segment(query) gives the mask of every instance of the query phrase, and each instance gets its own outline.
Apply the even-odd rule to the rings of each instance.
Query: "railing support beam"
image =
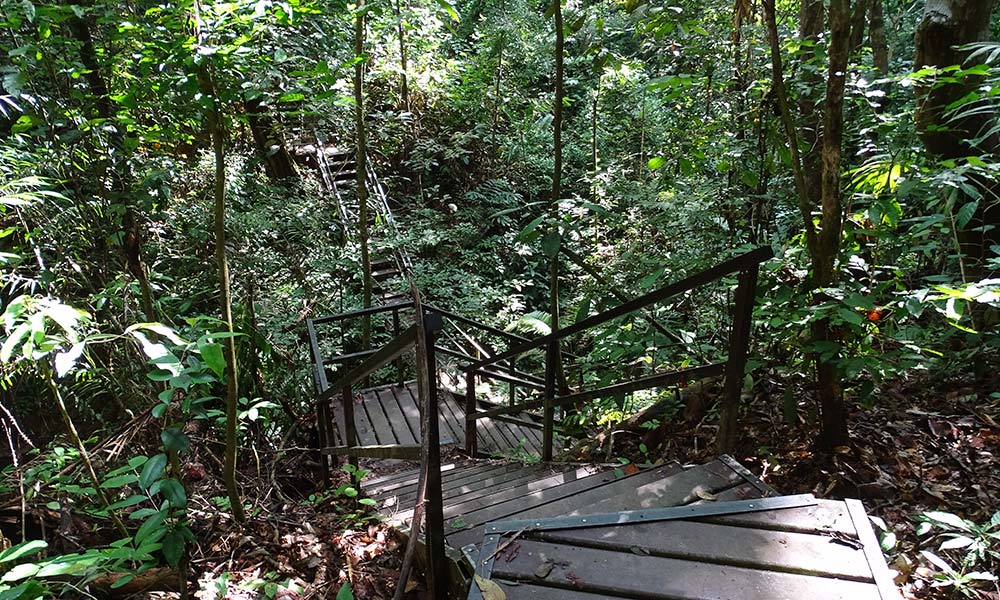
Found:
[[[553,457],[554,435],[554,400],[556,392],[556,380],[558,353],[558,340],[553,339],[547,344],[546,349],[545,383],[543,413],[543,428],[542,461],[551,461]]]
[[[748,353],[754,303],[759,271],[759,266],[755,265],[739,273],[734,303],[732,329],[729,341],[729,351],[724,378],[724,386],[720,414],[720,425],[716,451],[721,454],[733,451],[738,441],[740,404]]]

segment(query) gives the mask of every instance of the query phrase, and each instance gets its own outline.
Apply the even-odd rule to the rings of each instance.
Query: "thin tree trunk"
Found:
[[[359,240],[361,248],[361,256],[363,283],[363,305],[366,309],[372,305],[372,292],[373,288],[369,247],[369,215],[367,181],[367,138],[364,103],[364,65],[365,19],[365,0],[360,0],[355,19],[355,53],[357,61],[355,65],[354,81],[356,147],[356,192],[359,205]],[[371,319],[367,315],[363,318],[362,349],[366,350],[370,347],[371,337]]]
[[[602,78],[602,74],[598,73],[597,86],[593,98],[591,120],[591,172],[592,176],[591,187],[591,201],[597,203],[598,189],[597,179],[598,173],[598,136],[599,112]]]
[[[554,163],[552,181],[552,189],[549,215],[552,229],[558,234],[559,206],[561,195],[562,155],[562,132],[564,85],[564,35],[562,13],[562,0],[554,0],[555,52],[555,92],[553,106],[553,141]],[[556,250],[551,257],[549,273],[550,277],[550,297],[551,331],[555,334],[559,329],[559,254]],[[556,363],[560,363],[557,344]]]
[[[244,106],[250,130],[255,146],[264,166],[265,173],[273,182],[294,177],[297,175],[293,160],[286,146],[279,124],[268,114],[266,106],[258,99],[244,101]]]
[[[883,0],[871,0],[869,20],[869,35],[873,52],[873,59],[874,65],[880,74],[885,75],[889,74],[889,58],[887,41],[886,37]]]
[[[491,134],[490,138],[493,144],[495,153],[499,156],[498,129],[501,102],[500,94],[501,90],[503,59],[503,54],[505,45],[506,35],[506,31],[501,31],[497,47],[497,64],[495,73],[494,94],[494,105]]]
[[[226,251],[225,206],[226,172],[225,163],[224,126],[218,92],[209,66],[203,65],[198,72],[198,78],[202,93],[212,99],[212,107],[208,112],[207,120],[212,142],[215,161],[214,204],[214,222],[216,261],[219,277],[222,320],[228,333],[234,333],[233,323],[230,278]],[[226,445],[223,476],[234,517],[240,523],[247,521],[239,491],[236,477],[238,438],[238,402],[239,394],[235,338],[231,334],[225,339],[226,377]]]
[[[401,5],[401,0],[396,0],[394,6],[395,15],[397,22],[397,30],[401,69],[400,86],[401,107],[403,111],[410,111],[410,105],[407,70],[408,70],[408,59],[405,34],[403,23]]]

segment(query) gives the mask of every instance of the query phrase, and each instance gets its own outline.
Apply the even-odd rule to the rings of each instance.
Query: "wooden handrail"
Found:
[[[372,306],[370,307],[316,318],[309,320],[314,324],[322,324],[334,322],[370,315],[412,308],[414,305],[413,301],[406,301],[388,304]]]
[[[539,407],[543,409],[542,460],[551,460],[553,453],[554,427],[554,412],[556,407],[568,406],[603,396],[624,394],[669,385],[696,378],[725,375],[725,387],[722,400],[722,421],[718,443],[720,451],[729,451],[735,443],[740,391],[747,357],[754,297],[760,264],[775,255],[770,247],[760,247],[598,314],[531,341],[519,344],[491,357],[483,358],[464,367],[466,386],[466,451],[473,455],[477,452],[477,421],[484,418],[501,416]],[[567,393],[563,390],[557,390],[556,375],[560,368],[560,340],[640,310],[679,294],[718,280],[732,273],[739,273],[727,361],[665,373],[657,374],[596,389]],[[505,361],[511,370],[517,355],[545,348],[545,375],[542,399],[515,404],[513,391],[511,405],[483,411],[478,410],[475,388],[475,376],[510,381],[484,368]]]
[[[509,359],[529,351],[544,348],[549,344],[580,332],[608,322],[676,295],[715,281],[727,275],[753,267],[773,257],[773,250],[768,246],[755,249],[686,278],[658,289],[566,327],[526,343],[521,344],[490,358],[481,360],[468,366],[463,370],[474,371],[493,363]]]
[[[319,395],[318,402],[325,402],[336,393],[358,382],[395,359],[407,351],[417,341],[417,326],[411,326],[398,336],[376,352],[361,364],[344,375]]]

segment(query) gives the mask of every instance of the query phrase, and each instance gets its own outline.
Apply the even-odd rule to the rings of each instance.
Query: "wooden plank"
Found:
[[[702,485],[707,475],[692,473],[693,469],[684,471],[674,462],[660,467],[640,472],[629,477],[615,478],[601,486],[583,491],[577,495],[526,510],[510,518],[526,519],[556,516],[604,513],[639,509],[652,506],[663,507],[682,505],[690,502],[694,487]],[[651,486],[655,493],[647,489],[643,494],[638,491]]]
[[[478,422],[479,442],[479,451],[483,454],[490,456],[496,456],[500,454],[506,445],[502,437],[498,437],[496,430],[496,426],[490,419],[483,419]]]
[[[451,443],[464,447],[464,413],[462,413],[457,405],[454,395],[449,392],[443,390],[439,395],[439,407],[443,425],[450,431]]]
[[[408,424],[410,429],[414,434],[416,440],[419,441],[421,429],[420,422],[420,413],[416,399],[411,391],[412,383],[408,383],[407,385],[401,388],[393,387],[392,391],[398,401],[401,410]]]
[[[863,552],[850,546],[830,542],[832,537],[821,535],[770,531],[681,520],[632,523],[626,525],[533,532],[532,538],[559,544],[653,555],[721,565],[738,566],[755,569],[838,578],[873,583],[871,570]]]
[[[617,484],[611,493],[628,495],[636,482],[667,477],[681,470],[675,462],[661,467],[639,473],[630,477],[618,477],[611,469],[603,470],[590,476],[567,480],[560,485],[541,490],[499,503],[480,502],[477,506],[462,507],[467,511],[463,518],[470,528],[449,536],[449,542],[456,547],[480,542],[482,537],[482,526],[485,522],[509,518],[530,519],[530,518],[568,514],[590,513],[589,504],[595,496],[605,497],[604,488]],[[566,473],[572,475],[579,473]]]
[[[443,488],[443,495],[446,502],[453,500],[458,497],[482,489],[494,488],[501,485],[505,485],[510,481],[521,478],[536,478],[540,476],[539,470],[526,468],[515,464],[509,464],[501,468],[494,468],[445,481]],[[405,503],[411,501],[415,494],[415,490],[408,490],[404,493],[399,494],[400,501]]]
[[[581,548],[521,539],[518,552],[508,560],[496,560],[491,578],[508,579],[613,596],[682,599],[799,600],[879,600],[878,591],[874,584],[729,566],[707,565],[699,562],[588,548]],[[535,575],[543,556],[555,561],[544,579]]]
[[[416,484],[419,473],[419,468],[414,468],[392,476],[388,476],[378,484],[378,490],[372,493],[384,493],[400,487]],[[456,462],[442,465],[442,478],[456,477],[462,474],[474,473],[483,468],[483,465],[469,462]]]
[[[448,508],[485,498],[490,502],[498,502],[511,493],[524,494],[524,489],[548,478],[572,470],[572,466],[568,465],[561,471],[545,468],[523,467],[516,471],[498,474],[494,477],[468,482],[449,491],[445,496],[446,513],[455,514],[456,509]],[[521,490],[513,493],[512,490]]]
[[[494,474],[499,474],[514,470],[514,465],[480,465],[480,466],[457,470],[443,476],[442,491],[447,491],[475,481],[488,478]],[[417,480],[416,475],[401,485],[396,485],[382,490],[374,497],[390,495],[396,496],[405,501],[408,496],[415,497]]]
[[[377,439],[364,407],[364,400],[358,403],[358,396],[355,392],[354,397],[354,419],[357,430],[358,441],[359,445],[377,445]]]
[[[416,340],[417,332],[416,326],[411,326],[380,349],[360,365],[352,369],[331,385],[330,389],[319,396],[321,401],[328,398],[338,390],[362,380],[409,350]]]
[[[576,589],[564,589],[498,580],[496,582],[504,592],[508,600],[603,600],[613,597],[603,594],[596,594],[586,593]],[[475,598],[478,600],[482,598],[481,594]],[[472,600],[472,594],[468,597]]]
[[[737,525],[782,531],[811,533],[812,532],[836,532],[848,535],[855,535],[856,529],[845,504],[841,502],[820,499],[815,506],[778,511],[771,511],[706,518],[706,522]]]
[[[902,597],[893,582],[893,577],[886,563],[878,541],[875,535],[869,518],[860,500],[852,499],[846,499],[845,504],[849,514],[855,526],[858,538],[864,546],[863,551],[871,574],[879,591],[881,600],[897,600]]]
[[[329,447],[321,449],[323,455],[387,459],[420,460],[420,446],[405,446],[392,444],[394,445],[370,445]]]
[[[397,439],[395,433],[391,424],[387,418],[377,391],[371,390],[366,390],[363,396],[364,400],[364,408],[371,424],[378,444],[383,445],[391,445],[400,443]]]
[[[376,391],[378,400],[384,411],[387,419],[393,430],[398,443],[405,444],[414,444],[419,441],[410,430],[405,418],[394,395],[390,389],[384,389]]]
[[[703,494],[715,494],[742,483],[742,478],[718,460],[680,472],[670,477],[642,483],[638,482],[632,483],[631,491],[608,489],[609,495],[605,498],[593,498],[585,511],[593,514],[645,508],[685,505],[697,501]],[[566,514],[583,514],[578,512]]]

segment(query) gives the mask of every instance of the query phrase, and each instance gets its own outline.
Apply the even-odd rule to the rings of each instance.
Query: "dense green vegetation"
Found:
[[[194,585],[205,566],[189,563],[191,549],[214,533],[197,523],[207,505],[222,511],[224,520],[253,521],[269,510],[249,480],[284,489],[278,496],[342,513],[344,529],[364,518],[353,483],[315,493],[274,473],[310,470],[292,447],[310,448],[312,376],[304,319],[373,303],[370,252],[404,246],[413,258],[415,281],[426,297],[448,309],[532,336],[573,322],[763,244],[777,255],[762,268],[745,392],[748,412],[777,413],[807,451],[836,460],[866,443],[855,426],[906,388],[941,395],[959,387],[974,414],[997,415],[1000,293],[1000,158],[1000,20],[993,0],[804,0],[546,3],[481,0],[369,0],[358,5],[304,0],[58,3],[0,0],[0,259],[3,263],[0,423],[4,432],[3,535],[16,549],[0,554],[0,570],[27,556],[0,579],[0,598],[76,597],[106,574],[174,567]],[[573,344],[596,380],[607,382],[723,356],[735,281],[728,280],[653,310],[667,337],[639,315]],[[318,139],[370,161],[385,183],[401,224],[398,233],[366,218],[345,223],[304,149]],[[977,540],[927,559],[945,586],[975,597],[998,564],[996,478],[982,483],[989,498],[966,520],[935,511],[926,523]],[[673,391],[597,401],[579,410],[580,428],[612,425]],[[60,515],[86,519],[87,534],[71,544],[65,534],[39,541]],[[768,457],[768,442],[754,427],[740,433],[741,456]],[[270,597],[293,576],[283,570],[253,584]],[[315,585],[340,586],[336,572]],[[263,476],[261,456],[276,458]]]

